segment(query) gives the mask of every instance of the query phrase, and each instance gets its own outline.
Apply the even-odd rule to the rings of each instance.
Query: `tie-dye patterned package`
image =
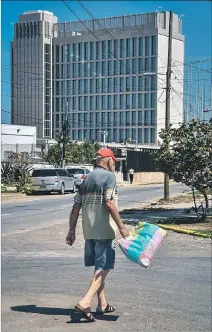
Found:
[[[150,264],[155,254],[158,250],[162,244],[165,237],[166,237],[167,233],[166,231],[156,225],[145,222],[140,222],[134,230],[130,232],[130,236],[126,238],[121,238],[119,241],[119,246],[128,259],[142,266],[147,268]]]

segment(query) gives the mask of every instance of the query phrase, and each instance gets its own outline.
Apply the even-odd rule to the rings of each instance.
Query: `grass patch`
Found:
[[[191,195],[185,194],[187,195],[181,195],[171,198],[168,200],[160,199],[158,202],[159,205],[169,205],[173,203],[173,204],[180,203],[193,203],[193,197]],[[198,198],[203,198],[203,196],[200,195],[196,196],[198,200]]]
[[[171,230],[176,232],[190,235],[197,236],[205,238],[212,238],[212,224],[209,222],[205,223],[191,224],[170,225],[165,225],[158,222],[158,226],[167,230]]]
[[[206,235],[208,235],[211,239],[212,237],[212,230],[208,230],[199,229],[195,230],[195,232],[200,233]]]
[[[161,224],[156,224],[160,227],[166,230],[170,230],[175,232],[184,234],[191,235],[204,238],[212,238],[212,231],[208,230],[197,230],[187,229],[176,226],[167,225]]]

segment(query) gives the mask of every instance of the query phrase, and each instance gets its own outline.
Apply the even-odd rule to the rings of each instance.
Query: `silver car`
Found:
[[[67,168],[68,173],[73,176],[74,176],[75,182],[78,189],[79,187],[83,181],[90,172],[88,169],[84,168],[76,167],[77,168],[72,167],[74,168]]]
[[[31,186],[32,193],[41,192],[48,192],[46,193],[56,192],[60,193],[62,195],[66,192],[71,192],[75,193],[76,191],[76,185],[74,176],[69,174],[65,169],[59,168],[52,169],[48,168],[45,168],[41,169],[37,169],[33,170],[31,180],[32,183]]]

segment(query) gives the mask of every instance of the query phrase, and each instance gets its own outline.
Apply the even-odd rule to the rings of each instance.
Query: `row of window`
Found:
[[[151,75],[153,76],[148,76],[144,77],[140,76],[124,77],[117,78],[119,77],[112,78],[92,79],[67,80],[67,81],[63,80],[54,82],[54,95],[58,96],[59,95],[64,96],[62,95],[68,96],[72,95],[85,94],[116,93],[136,91],[152,91],[156,90],[156,75]]]
[[[133,126],[137,125],[140,126],[156,126],[156,114],[155,110],[146,110],[144,111],[129,111],[123,112],[125,111],[117,112],[109,112],[83,113],[76,113],[68,114],[69,121],[71,125],[71,127],[75,128],[94,127],[100,127]],[[62,113],[55,113],[55,124],[56,128],[60,128],[65,119],[66,114]]]
[[[49,44],[45,44],[44,47],[44,70],[45,88],[45,97],[44,116],[44,121],[45,119],[44,126],[45,126],[44,133],[44,134],[47,138],[49,136],[46,134],[50,133],[50,97],[51,93],[50,74],[49,70],[50,68],[50,46]]]
[[[130,138],[135,141],[139,144],[154,144],[156,140],[156,132],[155,128],[133,128],[131,129],[109,129],[107,130],[108,134],[107,139],[108,142],[114,142],[121,143]],[[81,129],[77,130],[72,130],[71,132],[71,136],[72,140],[77,140],[82,141],[87,139],[91,141],[93,140],[98,141],[102,141],[103,139],[99,129]],[[55,131],[55,136],[60,133],[58,132],[60,131]]]
[[[43,31],[46,37],[50,37],[51,28],[50,26],[50,22],[47,22],[35,21],[33,22],[26,22],[16,23],[15,26],[15,36],[17,39],[21,38],[25,38],[25,37],[29,38],[31,37],[35,37],[42,34]]]
[[[111,76],[136,74],[155,73],[156,69],[156,57],[147,57],[145,58],[127,59],[119,61],[119,60],[102,61],[92,62],[79,63],[67,64],[57,64],[53,66],[53,77],[57,79],[66,78],[90,77],[103,76],[103,77],[107,76]]]
[[[66,110],[79,111],[93,111],[95,110],[99,111],[103,110],[130,109],[152,109],[156,108],[156,92],[150,93],[140,93],[113,95],[92,96],[88,97],[89,96],[79,97],[68,97],[67,99],[64,97],[59,98],[59,97],[55,98],[54,103],[55,105],[55,109],[53,108],[58,113]]]
[[[44,130],[44,137],[47,138],[51,137],[51,130],[46,128]]]
[[[53,50],[53,61],[57,63],[59,62],[82,61],[82,60],[87,61],[118,58],[152,56],[156,55],[156,36],[148,36],[146,37],[138,37],[130,38],[115,40],[111,40],[84,42],[69,44],[55,45],[55,50]]]

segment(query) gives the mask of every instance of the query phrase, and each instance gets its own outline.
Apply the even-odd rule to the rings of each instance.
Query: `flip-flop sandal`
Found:
[[[104,310],[100,311],[96,311],[97,316],[98,315],[102,315],[107,313],[111,313],[115,311],[116,309],[112,306],[108,304],[107,304],[106,308]]]
[[[84,318],[89,322],[95,322],[96,320],[92,314],[91,309],[90,307],[83,309],[81,306],[77,305],[76,307],[75,305],[75,310],[82,314],[83,318]]]

